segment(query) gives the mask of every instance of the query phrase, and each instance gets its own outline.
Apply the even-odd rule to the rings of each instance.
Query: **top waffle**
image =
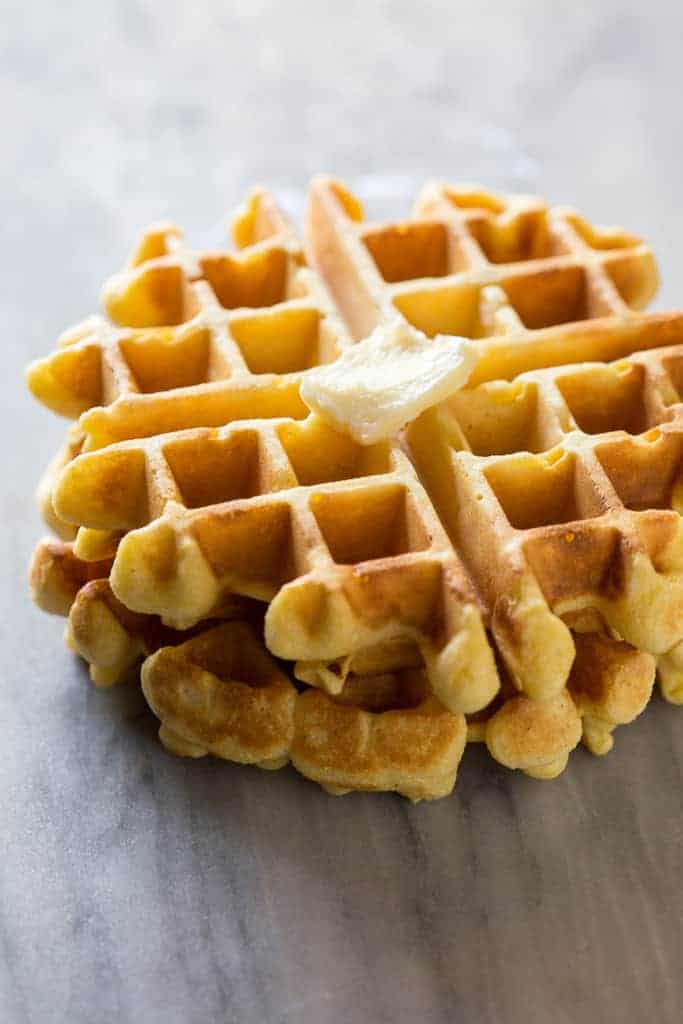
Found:
[[[237,418],[278,415],[303,416],[308,412],[298,396],[297,381],[302,370],[335,359],[350,340],[320,278],[308,268],[291,226],[266,192],[256,189],[232,225],[239,252],[193,252],[185,244],[180,230],[171,224],[156,225],[144,233],[132,254],[126,269],[106,283],[102,299],[109,318],[92,317],[61,335],[56,353],[29,366],[28,383],[34,394],[52,410],[74,418],[92,407],[111,406],[103,416],[100,410],[80,419],[88,448],[123,439],[193,426],[216,426]]]
[[[303,677],[334,692],[354,658],[375,650],[381,670],[396,657],[424,659],[433,689],[452,710],[472,712],[489,702],[499,684],[484,629],[491,629],[514,683],[533,697],[549,698],[564,688],[575,651],[570,629],[611,631],[643,649],[662,655],[680,642],[679,523],[672,489],[677,469],[676,388],[660,353],[632,359],[629,368],[590,367],[592,386],[584,389],[576,366],[533,379],[507,382],[523,370],[610,359],[683,341],[683,316],[637,313],[656,290],[656,271],[649,247],[624,232],[595,229],[576,214],[521,197],[502,200],[484,193],[431,186],[423,192],[412,220],[390,225],[364,224],[357,199],[333,179],[317,179],[311,187],[306,262],[290,228],[264,193],[256,193],[235,227],[242,253],[192,253],[174,228],[155,228],[144,236],[127,269],[105,287],[105,307],[115,325],[99,319],[69,333],[57,353],[30,369],[30,386],[52,409],[80,417],[83,451],[60,471],[54,499],[58,516],[119,541],[110,582],[126,606],[184,628],[208,616],[228,592],[269,600],[265,635],[272,652],[299,662]],[[362,447],[307,413],[298,391],[301,375],[398,314],[428,334],[459,334],[475,340],[481,355],[469,387],[407,429],[405,453],[395,441]],[[643,475],[658,457],[659,484],[632,491],[629,474]],[[658,435],[635,440],[610,431],[644,429],[664,423]],[[619,407],[622,390],[629,414],[611,420],[605,408]],[[602,442],[618,446],[603,460]]]
[[[452,539],[476,581],[489,613],[487,620],[507,666],[519,687],[532,696],[546,697],[564,686],[576,652],[570,629],[612,633],[643,650],[662,655],[680,642],[683,617],[683,488],[683,407],[675,384],[683,364],[683,348],[671,347],[643,352],[611,364],[585,364],[528,372],[509,382],[489,382],[462,391],[410,424],[406,436],[414,463]]]
[[[614,359],[637,350],[675,344],[683,337],[683,317],[679,314],[638,314],[657,290],[657,273],[651,249],[637,238],[617,229],[598,229],[570,209],[552,208],[532,197],[515,196],[504,199],[485,192],[430,184],[421,192],[413,218],[399,223],[379,224],[363,222],[360,202],[335,179],[318,178],[311,184],[307,235],[308,247],[355,339],[362,338],[380,322],[399,315],[428,335],[453,334],[477,340],[480,358],[470,382],[511,378],[526,370],[572,362]]]
[[[147,229],[132,253],[127,268],[108,282],[102,296],[109,319],[93,316],[61,335],[56,353],[29,366],[28,383],[35,396],[59,414],[81,419],[47,472],[41,486],[40,501],[46,521],[66,540],[74,536],[73,527],[56,516],[51,495],[60,470],[78,453],[121,439],[148,436],[186,427],[217,426],[243,418],[280,416],[303,417],[308,411],[298,395],[298,381],[302,370],[336,358],[350,340],[321,279],[306,264],[292,227],[267,192],[256,189],[234,219],[232,229],[238,251],[194,252],[188,248],[179,229],[166,223]],[[76,552],[88,560],[112,556],[118,537],[81,530],[76,540]]]
[[[409,453],[485,604],[485,617],[515,684],[532,696],[546,698],[564,687],[576,651],[569,629],[612,631],[640,648],[660,655],[679,643],[683,591],[678,486],[680,457],[679,350],[671,344],[683,342],[683,318],[678,314],[639,314],[656,287],[657,276],[650,248],[623,231],[595,229],[576,213],[521,196],[503,200],[483,192],[432,185],[423,190],[412,221],[385,225],[363,223],[359,202],[337,181],[322,178],[312,183],[308,232],[309,247],[355,337],[397,314],[430,335],[453,332],[475,340],[481,355],[468,387],[421,417],[405,432]],[[527,374],[507,384],[520,370],[565,363],[587,364]],[[596,367],[586,361],[624,356],[642,349],[633,359]]]

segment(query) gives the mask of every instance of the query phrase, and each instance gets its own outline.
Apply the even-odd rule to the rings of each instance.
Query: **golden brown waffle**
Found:
[[[83,445],[83,436],[78,424],[72,424],[68,431],[64,442],[41,476],[36,495],[39,509],[44,522],[49,527],[63,540],[70,541],[75,538],[77,530],[75,526],[62,520],[57,516],[53,503],[53,494],[56,483],[64,466],[79,454]]]
[[[54,515],[50,491],[56,472],[72,454],[128,437],[147,436],[185,427],[216,426],[241,418],[307,415],[298,393],[298,379],[305,368],[335,359],[350,341],[321,280],[307,266],[291,226],[266,191],[256,189],[233,223],[233,235],[241,252],[193,252],[186,247],[179,229],[171,225],[154,226],[144,233],[132,255],[127,269],[108,282],[102,299],[110,319],[92,317],[61,335],[56,353],[29,366],[27,377],[30,389],[48,408],[72,418],[88,411],[43,480],[39,500],[47,523],[68,540],[74,533]],[[113,552],[117,538],[84,534],[78,536],[76,550],[82,558],[97,559]]]
[[[650,698],[655,675],[655,658],[623,643],[598,634],[576,634],[576,655],[566,688],[548,700],[536,701],[517,693],[509,678],[505,677],[499,694],[490,707],[468,719],[468,741],[484,741],[494,759],[506,767],[520,769],[534,778],[552,779],[564,770],[570,753],[580,740],[594,754],[603,755],[613,747],[613,731],[617,726],[630,723],[644,710]]]
[[[341,693],[334,699],[312,688],[300,695],[296,703],[294,736],[290,753],[292,763],[301,773],[318,782],[329,792],[340,795],[352,790],[395,790],[413,800],[432,799],[448,795],[454,786],[458,767],[466,742],[467,730],[464,715],[451,712],[431,694],[423,673],[407,670],[378,676],[349,676]]]
[[[99,687],[109,687],[130,678],[142,659],[166,643],[179,642],[179,634],[162,626],[157,618],[131,612],[114,597],[108,579],[104,577],[85,584],[78,592],[70,608],[65,638],[68,646],[88,664],[92,682]]]
[[[91,679],[97,687],[107,687],[128,679],[141,660],[164,645],[180,643],[189,636],[164,626],[158,617],[132,612],[114,597],[108,578],[112,563],[111,559],[98,562],[86,562],[74,555],[73,544],[59,540],[45,539],[38,543],[32,557],[29,578],[33,599],[40,608],[50,613],[68,617],[65,637],[67,645],[82,657],[89,666]],[[258,604],[232,594],[216,611],[216,617],[228,619],[238,617],[260,622],[263,618]]]
[[[91,581],[108,577],[111,566],[111,560],[89,563],[82,561],[73,554],[73,544],[59,540],[45,538],[38,543],[33,553],[29,569],[29,584],[33,600],[43,611],[62,616],[67,616],[74,601],[81,588]]]
[[[199,425],[216,426],[240,417],[307,414],[296,388],[302,370],[334,359],[350,341],[319,276],[307,266],[293,230],[267,193],[255,189],[245,209],[233,222],[233,234],[242,251],[193,252],[185,247],[180,230],[168,224],[149,228],[136,246],[126,270],[108,281],[102,299],[109,318],[92,317],[61,335],[55,354],[31,364],[27,373],[29,387],[44,404],[60,414],[73,417],[99,406],[114,406],[82,419],[87,449],[113,440]]]
[[[96,686],[109,686],[129,677],[131,668],[162,646],[182,644],[189,635],[163,627],[158,617],[132,613],[113,597],[108,580],[112,560],[90,564],[75,557],[72,544],[46,539],[37,544],[31,563],[30,581],[33,598],[44,611],[69,617],[67,640],[70,646],[87,661]],[[650,697],[654,672],[653,658],[624,644],[596,634],[580,634],[574,637],[578,652],[567,684],[582,720],[584,744],[595,754],[606,753],[612,745],[611,733],[616,726],[630,722],[642,711]],[[375,649],[354,660],[349,668],[356,682],[343,684],[339,674],[324,687],[342,702],[353,692],[358,696],[361,676],[397,678],[387,670],[411,665],[411,650],[399,647]],[[468,717],[469,740],[486,740],[486,725],[516,692],[507,678],[500,692],[486,709]],[[564,751],[562,734],[547,732],[547,728],[527,732],[527,757],[542,758],[535,744],[536,733],[555,755],[550,760],[556,764]],[[259,622],[258,606],[234,596],[221,609],[225,618],[248,618],[255,624]],[[298,666],[297,674],[304,682],[321,685],[316,673],[309,675]],[[366,685],[364,701],[372,700],[372,693],[384,701],[385,686],[369,692]],[[543,707],[520,697],[513,706],[523,710],[531,703],[541,712]],[[678,666],[671,677],[675,688],[681,686],[681,672]],[[663,690],[662,663],[672,660],[670,654],[657,660]],[[574,718],[565,707],[565,725]],[[510,722],[511,711],[509,707],[504,718]]]
[[[582,734],[581,718],[569,693],[566,689],[550,699],[542,701],[534,701],[523,695],[508,697],[486,724],[483,736],[491,756],[506,768],[523,770],[529,776],[539,779],[551,779],[557,777],[566,767],[569,755],[579,742]]]
[[[450,712],[431,695],[424,672],[409,670],[365,676],[349,675],[342,690],[333,697],[311,688],[299,694],[265,651],[258,636],[239,621],[212,628],[179,646],[165,647],[147,660],[143,667],[143,689],[150,705],[161,721],[160,738],[173,753],[195,757],[208,754],[274,769],[290,760],[299,771],[337,795],[356,789],[396,790],[415,800],[447,795],[451,790],[466,741],[484,740],[495,761],[539,779],[555,778],[566,766],[568,757],[581,738],[593,753],[604,754],[611,748],[613,728],[633,720],[648,703],[654,678],[654,659],[616,641],[596,636],[577,636],[578,655],[568,688],[549,701],[533,701],[507,687],[486,710],[467,723],[462,715]]]
[[[126,269],[104,288],[106,319],[94,318],[65,334],[57,352],[28,371],[31,388],[51,409],[79,419],[41,489],[46,518],[66,539],[80,526],[72,554],[98,562],[102,578],[83,582],[70,609],[71,635],[102,685],[163,644],[145,667],[167,745],[194,756],[208,751],[272,767],[287,759],[332,790],[394,788],[414,798],[444,794],[452,785],[466,735],[463,714],[481,713],[469,727],[501,762],[544,778],[559,773],[580,736],[595,753],[609,750],[612,728],[635,718],[649,697],[656,658],[664,695],[683,702],[683,556],[679,490],[682,315],[639,313],[656,288],[657,273],[649,247],[627,233],[595,228],[576,214],[535,200],[439,186],[425,188],[409,221],[380,225],[363,223],[359,202],[334,179],[317,179],[311,188],[306,253],[268,195],[257,191],[234,225],[239,253],[192,252],[176,228],[164,224],[145,233]],[[481,357],[468,387],[412,423],[399,440],[361,446],[306,410],[298,389],[303,375],[398,314],[428,335],[458,333],[474,340]],[[268,603],[264,637],[273,654],[295,662],[295,676],[315,688],[298,694],[245,626],[205,630],[236,593]],[[63,604],[77,585],[55,566],[43,569],[44,603]],[[502,656],[504,688],[500,682],[484,627],[489,628]],[[231,649],[241,644],[254,665],[254,679]],[[186,641],[185,628],[204,631]]]
[[[662,696],[671,703],[679,705],[683,704],[683,641],[669,651],[657,658],[657,676]]]
[[[192,635],[193,631],[179,631],[163,626],[158,616],[132,612],[114,597],[109,580],[113,558],[97,562],[84,561],[75,555],[73,543],[47,538],[38,543],[31,559],[29,581],[33,600],[45,612],[67,617],[66,643],[89,664],[91,677],[97,686],[109,686],[129,678],[130,668],[138,663],[141,656],[152,653],[162,646],[181,643]],[[327,666],[302,662],[294,665],[294,672],[300,680],[335,693],[340,691],[348,674],[373,675],[399,668],[421,667],[423,658],[412,641],[393,641],[360,652],[355,656]],[[215,611],[216,618],[240,618],[262,626],[265,605],[230,593]]]
[[[683,364],[683,347],[647,351],[611,364],[587,364],[527,372],[512,382],[489,382],[462,391],[412,423],[405,434],[412,458],[449,534],[472,573],[490,615],[490,630],[517,685],[532,698],[550,697],[564,687],[575,655],[569,627],[614,633],[641,650],[661,656],[679,643],[683,634],[683,529],[679,512],[683,508],[679,483],[683,454],[683,411],[676,386]]]
[[[158,618],[132,613],[113,597],[106,577],[111,563],[85,563],[75,556],[69,543],[46,540],[39,543],[32,559],[31,582],[34,599],[43,610],[70,617],[67,635],[71,646],[89,663],[94,684],[105,687],[126,678],[142,657],[158,652],[146,662],[143,675],[145,695],[163,724],[159,737],[171,751],[190,757],[207,753],[272,768],[282,766],[291,755],[302,772],[336,793],[354,789],[395,789],[415,799],[446,795],[452,788],[464,744],[464,717],[447,712],[429,693],[420,672],[350,676],[334,700],[312,689],[297,697],[296,716],[291,698],[297,691],[267,653],[253,627],[242,621],[209,628],[189,640],[181,633],[163,627]],[[244,615],[250,605],[237,599],[227,612]]]
[[[506,379],[523,368],[621,355],[683,340],[683,316],[639,313],[656,288],[657,276],[650,248],[625,232],[595,228],[575,213],[526,197],[500,198],[481,191],[434,185],[423,190],[412,219],[398,224],[364,224],[360,204],[337,180],[321,177],[311,186],[308,225],[309,249],[355,337],[400,314],[427,334],[455,332],[475,340],[481,355],[472,382],[503,378],[456,393],[448,403],[423,415],[405,432],[410,454],[450,536],[469,567],[486,607],[491,629],[516,684],[532,697],[549,698],[564,688],[575,652],[568,625],[591,614],[581,629],[603,630],[608,627],[638,647],[662,656],[681,640],[680,524],[675,491],[679,438],[676,422],[678,350],[644,353],[612,367],[585,366],[527,374],[508,385]],[[611,431],[646,432],[639,439]]]
[[[143,656],[165,643],[172,642],[173,631],[163,629],[158,619],[134,614],[114,598],[108,580],[112,559],[96,562],[84,562],[73,553],[73,543],[44,539],[37,545],[32,557],[29,576],[33,599],[44,611],[68,617],[65,639],[68,646],[83,657],[89,667],[92,681],[98,686],[109,686],[122,681]]]
[[[577,634],[575,638],[577,653],[568,682],[568,688],[582,720],[582,737],[584,745],[594,754],[603,755],[611,750],[614,742],[612,734],[616,727],[632,722],[644,709],[649,701],[654,683],[656,663],[653,657],[626,644],[597,634]]]
[[[542,200],[523,196],[501,197],[479,190],[430,185],[422,191],[412,219],[386,224],[364,223],[362,205],[341,182],[322,176],[311,182],[307,230],[308,250],[356,340],[365,336],[378,324],[400,315],[428,335],[451,334],[477,340],[480,357],[470,382],[510,378],[526,370],[572,362],[612,359],[642,349],[664,346],[683,341],[683,314],[638,314],[657,290],[657,271],[649,246],[622,230],[595,228],[572,210],[547,206]]]
[[[429,698],[426,677],[419,670],[377,674],[377,665],[357,663],[364,674],[351,674],[333,698],[313,689],[298,695],[293,726],[281,672],[272,698],[262,692],[256,708],[244,685],[265,685],[273,666],[252,628],[236,622],[228,630],[204,625],[198,637],[164,628],[157,617],[132,613],[113,597],[107,578],[110,563],[85,563],[74,556],[70,543],[44,540],[35,548],[30,580],[35,601],[46,611],[69,616],[68,642],[89,664],[94,684],[106,687],[129,677],[142,658],[164,648],[146,671],[149,702],[164,724],[159,735],[172,752],[194,757],[209,752],[239,760],[250,760],[244,748],[245,736],[251,736],[251,760],[270,762],[265,766],[274,768],[285,761],[267,757],[263,750],[284,749],[303,773],[337,794],[358,788],[396,789],[414,798],[444,796],[452,787],[461,751],[462,717],[448,712],[435,698]],[[467,720],[468,741],[485,741],[493,757],[505,766],[520,769],[537,778],[552,778],[561,772],[583,729],[583,741],[594,754],[611,749],[613,728],[634,720],[649,700],[654,672],[653,659],[621,643],[593,635],[576,636],[577,653],[567,689],[547,703],[516,695],[509,679],[490,706]],[[235,598],[223,613],[254,618],[248,603]],[[241,755],[233,757],[237,735],[242,737]],[[197,674],[197,664],[213,674]],[[386,668],[387,656],[383,653],[378,663]],[[202,703],[192,693],[197,684]]]
[[[152,709],[161,721],[160,738],[172,752],[194,757],[209,754],[266,768],[278,768],[289,760],[302,773],[336,794],[354,790],[396,790],[414,800],[444,796],[451,792],[466,740],[465,716],[447,711],[430,693],[419,671],[360,677],[351,675],[336,698],[312,689],[300,695],[262,646],[259,637],[242,623],[234,622],[209,630],[177,647],[165,647],[145,661],[142,672],[143,691]]]
[[[499,687],[492,654],[484,632],[476,595],[407,459],[394,443],[361,446],[312,415],[306,420],[242,421],[217,430],[197,429],[117,444],[81,455],[64,469],[53,499],[60,517],[96,530],[128,531],[118,546],[110,578],[115,595],[131,610],[159,615],[168,626],[185,629],[212,615],[227,594],[236,593],[271,602],[266,617],[266,643],[275,655],[300,662],[302,678],[339,690],[353,657],[380,646],[411,643],[420,649],[436,694],[453,710],[473,711],[488,704]],[[325,664],[342,660],[342,674],[329,673]]]
[[[196,757],[211,753],[217,756],[270,769],[279,768],[287,762],[294,730],[294,708],[297,697],[297,690],[265,650],[259,637],[246,623],[230,622],[207,631],[179,646],[164,647],[145,661],[142,671],[142,688],[148,703],[162,723],[160,739],[174,753]]]

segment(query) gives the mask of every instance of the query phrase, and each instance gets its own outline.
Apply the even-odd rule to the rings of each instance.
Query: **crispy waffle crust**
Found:
[[[264,768],[280,768],[287,762],[294,731],[294,709],[297,697],[297,690],[264,649],[260,638],[244,623],[231,621],[175,647],[164,647],[146,660],[142,670],[142,688],[149,705],[162,722],[160,737],[166,746],[175,753],[196,757],[209,753],[238,762],[256,764]]]
[[[575,634],[576,655],[566,688],[548,700],[538,701],[518,693],[509,678],[505,679],[500,693],[490,707],[468,719],[468,740],[485,742],[493,758],[508,768],[518,769],[535,778],[552,779],[564,770],[570,753],[581,739],[592,754],[606,754],[613,746],[613,732],[616,727],[633,721],[646,706],[651,696],[656,667],[655,658],[623,643],[598,634]]]
[[[107,687],[129,679],[133,670],[138,668],[142,659],[164,645],[179,644],[190,635],[165,627],[157,616],[134,613],[114,597],[109,581],[111,559],[99,562],[87,562],[75,556],[72,543],[45,538],[37,545],[32,558],[29,574],[32,596],[37,605],[46,612],[68,617],[65,638],[68,646],[82,657],[88,665],[92,681],[99,687]],[[248,599],[230,595],[216,610],[216,618],[249,620],[255,623],[262,623],[261,607]]]
[[[415,465],[447,529],[479,587],[489,613],[490,628],[509,671],[527,695],[542,698],[559,692],[566,683],[575,653],[568,626],[590,615],[597,630],[612,632],[639,649],[661,656],[679,643],[683,621],[683,531],[680,518],[683,427],[675,376],[683,361],[683,350],[672,347],[638,354],[611,364],[586,364],[529,372],[510,382],[487,383],[467,390],[410,424],[406,437]]]
[[[93,316],[63,333],[53,354],[30,365],[26,375],[32,393],[59,415],[82,418],[43,478],[38,498],[46,521],[65,539],[71,539],[76,531],[57,516],[52,503],[52,491],[60,470],[76,454],[123,439],[145,437],[187,427],[218,426],[238,419],[279,416],[304,417],[308,412],[298,393],[298,381],[305,368],[336,359],[350,340],[320,278],[307,265],[292,228],[267,194],[256,189],[232,223],[238,252],[190,252],[178,228],[170,224],[154,225],[141,236],[125,270],[107,283],[102,296],[108,318]],[[113,553],[118,537],[82,531],[76,539],[76,553],[89,560],[106,550]]]
[[[311,688],[297,695],[295,706],[286,697],[285,676],[265,652],[257,628],[242,621],[207,629],[194,638],[164,628],[156,617],[131,613],[112,596],[106,577],[108,565],[80,562],[66,543],[46,540],[37,545],[31,572],[35,601],[46,610],[69,615],[68,633],[71,645],[89,662],[94,683],[103,687],[129,677],[131,668],[144,656],[163,649],[145,664],[145,694],[162,723],[161,737],[170,750],[191,757],[207,753],[276,768],[290,757],[301,772],[336,793],[354,789],[395,789],[414,799],[444,796],[452,787],[461,753],[463,721],[430,696],[425,674],[415,670],[350,676],[334,698]],[[562,770],[580,735],[595,754],[611,749],[613,728],[633,720],[648,702],[654,676],[654,660],[622,643],[594,635],[576,636],[578,652],[567,690],[549,702],[538,702],[516,695],[509,681],[489,708],[468,720],[468,739],[485,741],[493,757],[508,768],[518,768],[537,778],[552,778]],[[248,603],[236,601],[223,613],[237,616],[249,611]],[[274,691],[261,689],[273,678],[279,681]],[[246,692],[250,686],[259,689],[258,699]]]
[[[92,528],[128,531],[118,547],[111,574],[112,589],[119,600],[132,610],[159,615],[170,627],[187,628],[212,615],[227,593],[238,593],[270,602],[266,618],[266,641],[274,655],[303,662],[308,672],[331,685],[325,664],[347,659],[379,644],[412,640],[422,653],[436,694],[453,710],[473,711],[486,705],[497,692],[498,681],[476,594],[407,459],[395,444],[361,447],[311,415],[306,421],[246,421],[216,430],[199,429],[114,445],[81,456],[64,470],[53,500],[60,516]]]
[[[144,662],[141,685],[149,704],[162,723],[159,737],[175,753],[196,757],[207,753],[264,768],[280,768],[289,758],[300,772],[336,794],[350,789],[398,791],[413,799],[436,798],[451,792],[466,740],[465,716],[451,713],[430,694],[424,678],[418,671],[348,678],[341,692],[334,698],[312,688],[301,695],[263,648],[260,638],[241,622],[231,622],[206,632],[180,646],[163,648]]]
[[[451,334],[479,340],[480,358],[471,381],[510,379],[525,370],[568,362],[613,359],[639,349],[663,346],[680,334],[682,318],[679,314],[651,314],[646,322],[637,314],[655,294],[658,278],[651,249],[635,237],[617,229],[598,229],[570,209],[549,208],[539,198],[520,196],[502,198],[483,191],[431,184],[420,193],[412,219],[388,225],[364,222],[360,202],[337,179],[321,177],[311,182],[306,240],[313,260],[323,276],[354,338],[363,338],[379,323],[398,314],[428,335]]]
[[[397,313],[427,334],[456,333],[477,340],[481,355],[469,386],[421,416],[404,432],[408,453],[483,601],[487,623],[516,686],[533,699],[549,699],[564,689],[576,651],[569,627],[589,616],[591,628],[617,634],[639,649],[661,656],[681,642],[683,585],[679,485],[681,458],[681,409],[679,391],[683,350],[669,342],[683,340],[681,315],[638,313],[656,289],[657,274],[649,247],[622,231],[596,229],[575,213],[520,196],[507,201],[476,190],[429,185],[418,199],[416,217],[399,225],[365,224],[358,202],[336,180],[322,178],[311,186],[308,235],[312,255],[356,338]],[[611,365],[584,361],[619,356]]]
[[[77,420],[40,486],[42,515],[64,541],[39,544],[30,576],[37,603],[69,616],[68,640],[87,660],[99,686],[123,679],[143,657],[147,699],[162,720],[162,740],[178,753],[207,753],[273,767],[287,760],[331,790],[393,788],[413,798],[440,796],[452,787],[466,731],[503,764],[546,779],[559,773],[580,737],[597,754],[610,749],[612,729],[633,719],[648,700],[656,666],[663,695],[683,703],[683,535],[680,527],[683,314],[641,313],[656,289],[657,273],[650,248],[624,231],[596,228],[576,213],[529,197],[498,197],[477,189],[426,186],[409,220],[387,224],[366,223],[359,201],[335,178],[317,178],[311,185],[304,247],[269,195],[256,189],[233,223],[237,252],[192,251],[175,225],[156,225],[143,234],[125,269],[104,286],[105,317],[92,317],[63,335],[54,354],[28,368],[29,387],[50,409]],[[299,387],[306,370],[332,361],[375,328],[398,317],[430,336],[453,333],[474,340],[480,357],[467,386],[417,418],[397,438],[362,446],[305,407]],[[262,647],[260,634],[273,655],[294,662],[295,685]]]

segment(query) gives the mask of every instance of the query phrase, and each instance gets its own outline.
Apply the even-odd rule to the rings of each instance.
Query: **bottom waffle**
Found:
[[[88,665],[91,678],[96,686],[104,688],[120,683],[131,677],[142,659],[165,645],[178,644],[201,629],[206,629],[207,623],[189,632],[179,632],[163,625],[158,617],[129,611],[114,595],[108,580],[112,559],[87,563],[76,556],[71,542],[45,538],[34,549],[29,572],[29,582],[34,601],[43,611],[67,617],[65,639],[68,647],[83,658]],[[245,618],[256,621],[262,620],[263,610],[259,602],[236,596],[226,597],[216,614],[220,619]]]
[[[623,643],[599,634],[575,634],[576,656],[566,688],[548,701],[535,701],[517,693],[508,680],[489,709],[468,719],[468,741],[484,742],[494,759],[508,768],[521,770],[534,778],[553,779],[564,770],[571,752],[581,740],[586,748],[596,755],[605,755],[613,746],[613,732],[616,727],[630,723],[644,710],[651,696],[656,670],[655,659]]]
[[[612,748],[612,730],[637,718],[649,701],[655,676],[655,659],[609,637],[577,634],[577,659],[566,690],[547,702],[534,701],[508,688],[487,711],[468,719],[448,711],[429,691],[424,672],[412,669],[366,676],[350,675],[335,697],[312,688],[299,692],[264,649],[259,635],[243,623],[231,622],[213,628],[177,647],[165,647],[146,660],[142,670],[143,692],[161,722],[160,738],[173,753],[196,757],[207,753],[272,769],[290,761],[300,772],[336,795],[353,790],[395,790],[414,800],[439,798],[452,790],[466,741],[483,741],[496,762],[539,779],[555,778],[566,766],[569,755],[581,739],[591,752],[602,755]]]
[[[505,677],[500,693],[485,710],[469,717],[449,711],[430,693],[425,673],[415,662],[415,651],[388,646],[355,665],[331,693],[303,685],[309,681],[299,667],[296,681],[266,650],[262,637],[263,605],[243,598],[228,599],[222,612],[227,622],[206,622],[186,632],[165,628],[157,617],[130,612],[112,594],[108,579],[111,559],[89,564],[76,557],[69,542],[45,539],[38,544],[31,563],[30,580],[35,602],[46,611],[68,616],[67,643],[88,662],[94,684],[104,687],[130,677],[142,659],[142,687],[148,703],[161,722],[159,737],[170,752],[191,757],[210,755],[271,769],[290,762],[303,774],[336,795],[353,790],[394,790],[414,800],[443,797],[452,790],[466,742],[484,742],[493,758],[502,765],[545,780],[559,775],[580,740],[595,755],[610,751],[615,727],[633,721],[649,701],[657,668],[663,695],[680,700],[683,677],[683,653],[677,649],[657,659],[599,633],[574,633],[577,654],[566,688],[550,701],[535,701],[518,693]]]
[[[161,722],[160,739],[172,752],[195,757],[209,753],[235,761],[276,769],[290,760],[299,771],[335,794],[356,790],[395,790],[415,800],[446,796],[453,788],[467,733],[464,715],[451,713],[427,691],[423,673],[408,670],[376,676],[349,676],[340,694],[333,698],[312,688],[300,693],[265,650],[257,633],[243,622],[230,622],[216,627],[176,647],[164,647],[145,661],[142,670],[142,689],[149,704]]]
[[[198,757],[210,753],[218,757],[271,769],[281,767],[287,762],[294,733],[294,712],[298,691],[265,649],[257,634],[246,623],[237,621],[222,624],[176,646],[163,647],[145,661],[141,672],[142,688],[148,703],[161,722],[160,737],[167,749],[184,756]]]

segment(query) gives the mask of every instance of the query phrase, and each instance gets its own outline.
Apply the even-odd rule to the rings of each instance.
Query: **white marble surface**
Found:
[[[477,750],[468,750],[453,798],[418,808],[389,795],[331,798],[288,771],[272,775],[218,763],[173,761],[156,745],[152,723],[131,693],[96,694],[60,643],[61,624],[32,610],[26,595],[25,566],[40,527],[30,499],[33,485],[64,427],[24,395],[20,372],[28,359],[48,350],[61,328],[95,309],[99,284],[120,262],[135,231],[153,217],[174,216],[202,241],[249,181],[259,178],[296,204],[298,188],[315,169],[332,169],[355,180],[371,195],[387,188],[398,204],[411,182],[429,174],[533,190],[647,234],[662,259],[664,306],[683,301],[680,188],[683,17],[679,3],[371,3],[71,2],[25,1],[2,4],[1,58],[0,219],[2,230],[3,420],[0,741],[0,1020],[9,1024],[96,1024],[228,1022],[263,1024],[543,1023],[679,1021],[682,1015],[682,817],[683,712],[656,701],[602,762],[579,751],[561,780],[544,784],[498,770]]]

